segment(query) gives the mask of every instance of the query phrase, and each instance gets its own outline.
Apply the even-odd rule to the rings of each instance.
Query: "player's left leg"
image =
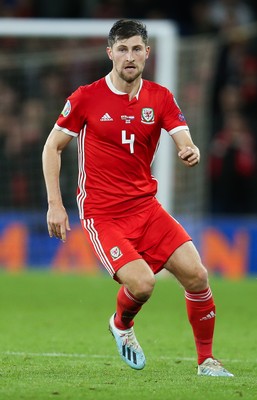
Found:
[[[198,375],[221,376],[234,376],[226,371],[218,361],[213,358],[213,341],[216,313],[214,301],[211,289],[209,285],[207,269],[202,264],[199,254],[191,240],[187,241],[176,249],[170,257],[164,267],[173,274],[184,288],[188,317],[193,331],[198,358]]]

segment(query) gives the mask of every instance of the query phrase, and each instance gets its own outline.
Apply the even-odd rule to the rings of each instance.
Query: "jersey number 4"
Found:
[[[130,146],[130,153],[134,153],[134,148],[135,134],[131,134],[129,138],[126,137],[127,132],[125,131],[127,130],[122,130],[122,144],[129,144]]]

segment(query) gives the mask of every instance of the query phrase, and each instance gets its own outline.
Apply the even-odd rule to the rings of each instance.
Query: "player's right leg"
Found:
[[[115,340],[121,358],[131,367],[135,369],[140,369],[144,368],[146,362],[144,353],[135,335],[133,326],[135,317],[140,310],[143,304],[148,300],[152,293],[155,282],[155,278],[153,273],[150,268],[144,260],[140,259],[126,264],[117,271],[117,280],[123,284],[118,292],[116,313],[110,318],[109,324],[109,328]]]
[[[119,221],[106,220],[105,221],[92,219],[82,220],[82,226],[91,245],[97,256],[110,275],[122,285],[118,293],[116,309],[109,322],[109,328],[116,342],[120,356],[130,367],[137,369],[142,369],[145,364],[145,356],[137,340],[133,329],[134,319],[144,303],[148,300],[152,293],[155,283],[155,279],[154,274],[148,265],[137,252],[123,233],[123,226],[119,225]],[[128,223],[128,219],[122,224]]]

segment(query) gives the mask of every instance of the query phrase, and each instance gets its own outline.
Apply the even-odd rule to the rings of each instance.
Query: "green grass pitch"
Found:
[[[211,277],[211,284],[217,308],[217,315],[214,346],[214,353],[236,377],[230,378],[200,377],[196,375],[196,355],[191,328],[187,320],[183,290],[173,278],[158,278],[154,294],[135,319],[136,335],[147,357],[147,364],[144,370],[136,371],[128,368],[119,357],[114,340],[108,331],[108,319],[115,309],[116,295],[119,285],[107,276],[92,277],[73,275],[62,275],[51,272],[27,272],[15,275],[11,275],[2,271],[0,275],[0,400],[43,400],[47,399],[78,400],[210,400],[257,399],[257,316],[256,312],[257,284],[256,278],[234,281]]]

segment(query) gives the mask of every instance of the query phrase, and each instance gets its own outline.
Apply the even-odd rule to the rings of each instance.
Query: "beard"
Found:
[[[134,81],[140,76],[142,75],[142,70],[138,71],[140,70],[134,70],[137,71],[133,74],[129,73],[126,74],[123,70],[120,73],[119,71],[119,75],[121,79],[128,83],[132,83]]]

